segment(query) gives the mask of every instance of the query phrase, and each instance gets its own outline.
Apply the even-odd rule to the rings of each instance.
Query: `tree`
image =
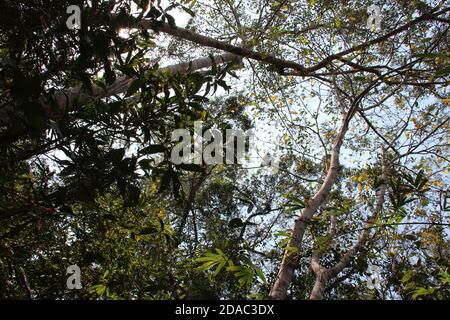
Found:
[[[232,1],[176,1],[166,4],[159,1],[94,1],[77,3],[83,9],[80,30],[68,30],[66,25],[68,1],[4,1],[1,5],[1,42],[0,139],[1,143],[0,258],[2,297],[53,298],[259,298],[367,298],[376,293],[380,298],[448,298],[448,219],[437,206],[435,189],[448,186],[449,116],[447,102],[448,67],[448,8],[443,1],[378,1],[383,16],[381,30],[370,31],[367,26],[369,1],[358,2],[312,1]],[[240,166],[171,163],[170,155],[175,143],[170,136],[177,127],[192,130],[194,121],[203,120],[206,128],[273,128],[280,136],[281,160],[278,173],[268,176],[265,167],[253,169]],[[68,292],[62,279],[69,260],[81,264],[85,286],[80,292]],[[365,280],[368,264],[381,266],[383,283],[380,289],[367,288]],[[182,11],[190,17],[185,29],[179,26],[176,17]],[[390,252],[411,243],[415,246],[400,254]]]

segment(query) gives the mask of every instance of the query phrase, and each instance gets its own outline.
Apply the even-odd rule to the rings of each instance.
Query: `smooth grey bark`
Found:
[[[99,99],[120,94],[126,92],[134,79],[127,76],[121,76],[112,84],[104,88],[97,86],[92,87],[93,94],[91,95],[84,93],[79,86],[66,89],[59,92],[52,97],[56,101],[58,113],[66,113],[71,111],[75,104],[83,104],[89,102],[92,98]],[[179,73],[184,73],[188,71],[195,71],[206,68],[211,67],[213,63],[220,64],[236,61],[241,61],[241,57],[230,53],[223,53],[225,54],[216,55],[212,57],[206,57],[195,59],[189,62],[184,62],[161,68],[162,71],[174,74]],[[10,106],[0,110],[0,125],[8,125],[10,121],[8,114],[14,112],[14,106]],[[40,102],[47,114],[51,114],[50,100],[44,97],[41,97]]]
[[[340,165],[339,162],[340,152],[344,137],[348,129],[348,125],[351,118],[348,113],[343,116],[341,128],[334,142],[331,154],[331,158],[329,168],[326,176],[320,188],[316,193],[309,201],[296,220],[291,230],[291,236],[286,249],[276,278],[269,295],[271,299],[281,300],[286,298],[288,289],[293,277],[294,271],[298,261],[298,254],[292,252],[292,248],[301,249],[301,243],[307,226],[307,222],[313,217],[326,200],[337,177]]]
[[[174,28],[168,24],[148,19],[138,21],[134,26],[147,29],[151,29],[158,32],[162,32],[203,46],[214,48],[225,51],[247,58],[253,59],[261,62],[270,64],[276,67],[283,73],[285,69],[290,69],[295,71],[294,75],[301,76],[312,75],[314,72],[324,68],[334,61],[354,52],[364,49],[372,45],[382,42],[399,33],[407,30],[413,26],[422,22],[435,19],[435,18],[448,12],[450,8],[445,8],[439,11],[440,7],[436,8],[381,36],[363,43],[359,45],[337,53],[328,56],[314,65],[307,67],[299,63],[272,56],[269,54],[256,52],[246,47],[240,47],[205,36],[196,33],[186,29],[178,27]],[[124,24],[124,27],[130,27],[130,24]]]
[[[224,62],[229,62],[235,60],[237,56],[253,59],[265,63],[271,64],[278,68],[282,74],[287,69],[294,70],[296,75],[302,76],[311,75],[316,71],[325,67],[335,60],[358,50],[361,50],[371,45],[382,42],[395,35],[421,22],[434,19],[440,15],[444,14],[450,10],[448,7],[438,11],[438,7],[431,11],[384,35],[347,50],[331,55],[311,67],[306,67],[298,63],[271,56],[268,54],[255,52],[248,48],[236,46],[207,37],[179,27],[173,28],[168,24],[148,19],[140,20],[135,23],[129,21],[122,26],[125,27],[136,27],[150,29],[159,32],[163,32],[170,35],[205,46],[222,50],[230,53],[216,56],[219,62],[222,56]],[[91,97],[81,92],[80,88],[68,88],[56,94],[55,98],[58,110],[65,112],[70,111],[76,99],[81,103],[87,101]],[[131,79],[127,77],[120,77],[116,82],[106,89],[98,87],[93,88],[94,96],[100,98],[120,93],[125,92],[131,83]],[[10,121],[8,114],[14,112],[14,107],[13,106],[0,109],[0,125],[7,125]],[[50,108],[48,99],[42,98],[41,103],[48,112]],[[201,58],[199,64],[205,67],[209,64]],[[179,64],[180,70],[186,70],[186,63]]]
[[[330,279],[335,277],[347,267],[349,266],[351,259],[364,249],[364,247],[370,235],[372,227],[383,208],[383,204],[385,200],[386,187],[387,173],[384,154],[384,150],[383,148],[381,153],[382,161],[382,183],[380,187],[377,191],[377,202],[372,215],[367,222],[366,227],[361,232],[356,243],[349,249],[333,267],[329,268],[325,268],[320,265],[320,259],[323,254],[323,252],[313,255],[311,262],[311,267],[316,276],[315,283],[309,299],[317,300],[321,299],[326,288],[327,283]],[[336,222],[335,218],[331,220],[329,236],[332,237],[336,234]]]

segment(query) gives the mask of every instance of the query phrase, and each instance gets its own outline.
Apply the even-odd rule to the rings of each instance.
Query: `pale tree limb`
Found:
[[[382,210],[385,199],[387,174],[385,161],[384,150],[383,148],[381,153],[382,169],[382,182],[377,192],[377,202],[372,215],[367,222],[366,227],[361,232],[357,241],[341,258],[332,268],[325,268],[320,265],[320,259],[323,253],[323,251],[313,256],[311,263],[311,267],[316,276],[315,283],[310,298],[315,300],[317,299],[321,299],[326,288],[326,286],[329,280],[336,277],[342,271],[349,266],[350,260],[363,250],[368,238],[369,238],[371,231],[371,225],[372,227]],[[334,228],[334,232],[329,236],[334,236],[335,232],[335,222],[332,221],[330,228]]]
[[[162,71],[172,74],[181,73],[185,73],[189,71],[194,71],[210,67],[215,63],[220,64],[241,60],[238,56],[228,53],[209,57],[200,58],[187,62],[180,63],[162,68]],[[126,92],[130,85],[136,79],[126,76],[122,76],[105,89],[97,86],[93,87],[93,95],[97,98],[102,98],[117,95]],[[92,97],[82,93],[80,87],[70,89],[66,92],[63,93],[64,96],[69,95],[67,102],[69,111],[74,102],[82,104],[92,98]]]
[[[302,76],[313,75],[313,72],[317,71],[327,66],[334,61],[359,50],[362,50],[372,45],[380,43],[422,22],[432,20],[439,16],[444,14],[450,10],[450,8],[445,8],[439,11],[437,7],[430,12],[426,13],[395,29],[381,36],[348,49],[328,56],[324,59],[311,67],[306,67],[298,63],[269,55],[269,54],[256,52],[248,48],[237,46],[208,37],[180,27],[173,28],[169,24],[147,19],[139,21],[134,26],[165,33],[197,44],[229,52],[243,57],[248,58],[272,65],[276,67],[283,73],[285,69],[290,69],[296,71],[295,75]],[[123,27],[130,27],[129,23]]]
[[[319,208],[326,200],[337,177],[340,165],[339,162],[340,152],[344,137],[348,129],[349,122],[353,114],[352,107],[347,114],[343,115],[341,128],[335,139],[332,150],[330,164],[325,179],[320,188],[312,198],[308,202],[306,207],[302,210],[300,215],[295,221],[291,231],[291,235],[286,249],[274,284],[269,295],[270,299],[285,299],[286,297],[288,288],[292,280],[294,272],[298,259],[298,255],[292,252],[292,249],[299,250],[301,246],[307,223],[315,214]]]
[[[435,9],[384,35],[349,49],[329,56],[315,65],[310,67],[306,67],[298,63],[271,56],[271,55],[256,52],[246,47],[239,47],[204,36],[183,28],[178,27],[174,28],[168,24],[148,19],[141,20],[134,24],[128,22],[122,27],[134,27],[143,28],[165,33],[182,39],[208,47],[219,49],[228,52],[222,55],[216,56],[215,60],[217,64],[229,62],[237,60],[238,56],[252,59],[273,65],[279,69],[282,74],[286,68],[296,71],[296,75],[302,76],[313,75],[314,72],[325,67],[335,60],[340,59],[344,56],[367,47],[374,44],[380,43],[397,34],[404,31],[417,24],[424,21],[431,20],[449,11],[450,7],[439,11]],[[69,112],[76,102],[81,104],[88,101],[92,97],[82,92],[80,87],[66,89],[61,92],[56,94],[53,98],[57,104],[57,109],[63,112]],[[126,92],[132,81],[132,78],[124,76],[118,79],[110,86],[105,89],[97,86],[92,87],[94,97],[98,98],[102,98]],[[202,58],[191,61],[193,71],[213,65],[209,58]],[[0,125],[7,125],[10,121],[8,114],[15,111],[13,106],[9,106],[0,110]],[[190,63],[182,63],[177,65],[169,67],[170,72],[186,72]],[[50,99],[46,98],[42,98],[41,103],[46,111],[50,111]]]
[[[56,101],[58,113],[66,113],[71,111],[76,104],[82,105],[94,99],[99,99],[120,94],[125,93],[135,79],[128,76],[121,76],[112,84],[105,88],[98,86],[92,86],[92,94],[84,93],[80,86],[65,89],[55,94],[52,98]],[[180,63],[161,68],[161,71],[171,74],[181,73],[185,73],[189,71],[196,71],[202,69],[211,67],[213,63],[218,64],[222,64],[241,60],[241,58],[231,53],[224,53],[224,54],[200,58],[187,62]],[[10,120],[8,114],[14,112],[14,106],[8,106],[0,110],[0,124],[5,125],[9,124]],[[43,96],[40,101],[47,114],[51,114],[51,100]]]
[[[245,58],[249,58],[258,61],[273,65],[279,68],[286,68],[296,70],[299,72],[305,72],[305,67],[298,63],[275,57],[265,53],[261,53],[251,50],[250,48],[237,46],[205,36],[199,34],[192,31],[180,27],[172,28],[169,24],[147,19],[136,22],[136,27],[153,30],[157,32],[162,32],[203,46],[217,49],[231,53]]]
[[[320,276],[321,273],[323,269],[321,265],[320,264],[320,260],[322,257],[325,251],[326,250],[322,249],[312,255],[311,266],[312,269],[315,274]],[[336,234],[336,225],[337,219],[335,214],[330,215],[330,226],[328,231],[328,235],[329,239],[333,239]]]
[[[294,272],[299,257],[298,253],[291,251],[300,251],[301,245],[308,221],[315,215],[318,210],[325,202],[337,178],[340,166],[339,160],[341,147],[350,122],[359,106],[362,96],[366,94],[371,86],[375,84],[376,81],[368,88],[361,93],[353,102],[347,112],[345,112],[345,103],[335,80],[334,82],[335,90],[338,92],[337,97],[342,116],[341,127],[334,141],[331,153],[330,163],[324,181],[319,189],[302,210],[291,229],[290,239],[285,250],[279,270],[269,295],[271,299],[281,300],[286,298],[288,289],[293,277]]]
[[[328,281],[332,278],[330,269],[324,268],[320,263],[320,259],[322,255],[313,255],[311,262],[311,268],[315,275],[315,280],[314,285],[312,291],[310,295],[310,299],[317,300],[321,299],[324,292],[326,288]]]
[[[317,211],[325,202],[336,180],[340,166],[339,161],[341,147],[350,122],[354,115],[358,112],[360,103],[366,94],[376,86],[382,76],[376,79],[352,100],[352,105],[345,114],[344,100],[342,94],[337,94],[337,99],[342,115],[342,121],[341,128],[334,141],[331,155],[330,164],[325,179],[320,188],[312,198],[308,202],[305,208],[301,211],[300,215],[295,221],[291,231],[290,239],[287,246],[276,278],[269,295],[270,299],[286,299],[288,288],[292,280],[295,268],[297,264],[299,256],[298,252],[301,248],[301,245],[308,221],[315,215]],[[337,92],[341,92],[337,85],[334,80],[334,88]]]
[[[18,270],[21,275],[23,283],[26,289],[28,299],[32,299],[32,293],[31,288],[29,283],[28,278],[22,266],[18,266]]]

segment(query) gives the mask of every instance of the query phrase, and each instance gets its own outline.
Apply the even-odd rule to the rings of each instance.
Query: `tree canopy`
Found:
[[[18,1],[2,0],[0,4],[0,299],[449,299],[450,124],[449,96],[450,52],[449,44],[450,8],[445,1],[393,0],[336,1],[294,0],[113,0],[36,0]],[[263,153],[246,163],[173,163],[171,154],[179,141],[172,139],[175,130],[186,129],[195,151],[195,125],[200,122],[208,130],[225,133],[227,129],[254,131],[257,148]],[[68,266],[80,267],[82,288],[73,290],[67,286]],[[67,7],[80,7],[80,22],[70,29],[76,19]],[[273,161],[260,161],[267,151]],[[372,5],[379,9],[379,17],[373,17]]]

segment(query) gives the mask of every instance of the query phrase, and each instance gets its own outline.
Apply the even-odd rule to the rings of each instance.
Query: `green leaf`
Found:
[[[335,21],[335,26],[338,28],[340,28],[342,23],[340,19],[338,18],[336,18]]]
[[[421,296],[432,294],[434,293],[435,289],[436,288],[431,288],[427,289],[427,288],[420,287],[418,288],[417,288],[412,296],[412,299],[416,299]]]
[[[141,85],[141,83],[139,79],[137,79],[132,82],[125,95],[125,97],[128,97],[134,95],[139,89]]]
[[[185,6],[181,5],[183,6],[181,6],[183,10],[193,17],[195,16],[194,12],[189,8]]]
[[[418,53],[413,55],[414,57],[425,58],[446,58],[450,56],[444,53]]]
[[[115,163],[119,163],[122,160],[125,153],[125,149],[123,148],[119,148],[121,149],[112,149],[112,150],[108,152],[107,157],[108,158],[113,162]]]
[[[234,229],[232,228],[237,228],[242,227],[246,225],[256,225],[256,223],[250,222],[244,222],[239,218],[235,218],[229,221],[228,227]]]
[[[244,287],[244,286],[248,288],[252,283],[254,278],[255,272],[253,269],[243,266],[233,266],[227,268],[228,271],[233,272],[237,279],[238,279],[238,283],[240,287]]]
[[[440,70],[438,70],[435,74],[435,76],[446,76],[450,74],[450,66],[448,66],[444,68]]]
[[[217,254],[209,252],[207,253],[202,257],[195,259],[195,261],[200,262],[206,262],[199,267],[195,268],[200,271],[206,271],[215,268],[213,272],[213,276],[217,276],[220,271],[224,268],[227,263],[231,266],[232,266],[232,262],[231,261],[223,252],[223,251],[218,248],[214,250],[218,253]]]
[[[146,227],[141,230],[140,230],[139,234],[141,235],[145,235],[157,233],[159,231],[154,227]]]
[[[145,148],[140,151],[141,154],[149,154],[162,153],[166,150],[164,146],[160,144],[156,144],[154,145],[149,145],[149,146]]]
[[[167,189],[169,186],[172,179],[173,171],[169,170],[167,170],[163,175],[161,179],[161,183],[160,185],[159,192],[161,192]]]
[[[198,267],[197,266],[197,270],[202,271],[206,271],[213,267],[216,263],[215,261],[209,261],[207,262],[202,265]],[[200,261],[199,259],[198,261]]]
[[[291,232],[289,231],[280,231],[276,233],[275,232],[274,236],[282,238],[279,244],[278,245],[279,247],[283,247],[287,245],[289,241],[291,236]]]
[[[204,172],[204,168],[202,166],[195,164],[181,164],[177,166],[183,170],[194,172]]]
[[[330,245],[332,241],[332,238],[328,235],[324,236],[322,236],[318,237],[316,241],[315,246],[314,252],[321,252],[327,250]]]
[[[263,281],[264,285],[265,283],[266,285],[267,281],[262,270],[260,268],[256,267],[254,269],[259,278]]]
[[[146,171],[150,171],[153,168],[152,163],[155,161],[152,159],[143,159],[139,161],[139,164],[142,170]]]
[[[171,15],[166,13],[166,14],[163,15],[167,18],[168,23],[171,28],[176,29],[177,27],[175,21],[175,20]]]
[[[103,296],[107,288],[106,286],[102,284],[97,284],[99,285],[92,285],[94,286],[90,287],[90,291],[94,291],[98,296]]]
[[[151,6],[150,11],[146,14],[146,18],[151,18],[156,19],[160,16],[161,16],[162,13],[157,9],[156,8],[155,6]]]
[[[403,277],[401,281],[403,283],[407,283],[411,279],[414,274],[414,270],[408,270]]]
[[[234,228],[238,228],[244,226],[244,225],[243,221],[239,218],[235,218],[229,221],[231,222],[228,223],[228,227],[233,229]]]

